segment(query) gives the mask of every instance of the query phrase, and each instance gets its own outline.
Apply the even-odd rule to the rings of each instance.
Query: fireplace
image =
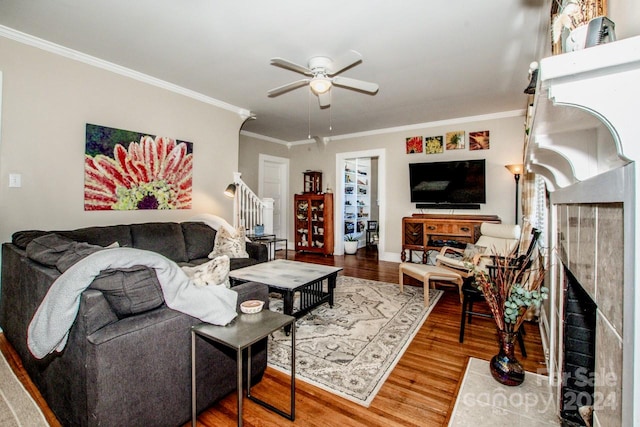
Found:
[[[555,374],[559,415],[565,426],[621,426],[623,389],[622,363],[623,355],[624,283],[624,247],[625,239],[624,226],[625,204],[617,202],[604,203],[552,203],[556,213],[556,242],[558,250],[556,255],[555,282],[554,308],[549,308],[555,316],[558,334],[558,344],[550,363],[557,366]],[[576,196],[568,192],[560,191],[553,195],[552,201],[559,202],[566,196],[576,202]],[[594,420],[591,425],[591,410]]]
[[[640,37],[632,37],[578,51],[546,57],[540,61],[535,97],[527,121],[529,129],[525,147],[526,169],[545,178],[549,195],[549,256],[551,270],[548,276],[550,296],[541,309],[541,336],[548,362],[547,367],[560,413],[565,353],[565,277],[573,276],[595,304],[595,332],[593,390],[593,427],[640,425],[640,356],[640,196],[640,173],[636,166],[640,158],[637,127],[637,113],[640,108]]]
[[[595,351],[596,337],[596,313],[597,307],[595,303],[571,272],[564,266],[565,275],[564,291],[563,364],[561,376],[560,407],[560,416],[564,426],[577,426],[592,425],[592,412],[594,405]]]

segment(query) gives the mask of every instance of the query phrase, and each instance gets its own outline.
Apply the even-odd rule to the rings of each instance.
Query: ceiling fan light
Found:
[[[326,92],[331,88],[332,84],[328,78],[324,77],[316,77],[311,80],[310,85],[312,91],[317,95],[322,94]]]

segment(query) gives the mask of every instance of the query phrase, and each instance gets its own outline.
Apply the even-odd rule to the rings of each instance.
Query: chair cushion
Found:
[[[519,239],[521,234],[521,229],[519,225],[507,224],[501,224],[487,223],[485,222],[481,224],[481,237],[483,236],[506,239]]]
[[[454,258],[450,257],[440,254],[436,255],[436,260],[445,266],[461,270],[465,272],[469,272],[468,262],[460,258]]]
[[[485,254],[506,256],[516,248],[521,234],[521,229],[519,225],[504,224],[482,223],[481,228],[481,236],[475,244],[487,248]]]

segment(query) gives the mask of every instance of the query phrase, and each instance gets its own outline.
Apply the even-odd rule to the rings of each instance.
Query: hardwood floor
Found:
[[[472,324],[466,327],[464,344],[458,342],[461,309],[457,289],[442,286],[445,292],[370,406],[366,408],[301,381],[296,381],[296,421],[291,422],[246,399],[244,405],[244,426],[290,426],[446,426],[454,406],[459,386],[469,357],[489,360],[498,351],[494,320],[474,317]],[[378,261],[376,251],[363,248],[355,255],[328,257],[320,255],[289,252],[289,259],[343,267],[343,275],[398,284],[398,263]],[[252,389],[253,393],[285,408],[289,397],[289,377],[268,367],[262,381]],[[198,416],[198,425],[209,427],[236,426],[236,396],[234,392]],[[526,323],[525,341],[528,357],[523,358],[518,347],[516,353],[526,371],[545,373],[544,357],[538,327],[536,323]],[[59,425],[22,368],[12,348],[0,333],[0,348],[29,391],[34,395],[53,425]],[[281,259],[284,254],[281,250],[276,256]]]

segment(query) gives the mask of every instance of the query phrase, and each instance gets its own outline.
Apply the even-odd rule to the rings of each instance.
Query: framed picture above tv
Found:
[[[418,208],[469,209],[480,209],[479,204],[486,203],[485,159],[481,159],[471,160],[414,163],[409,164],[410,180],[410,194],[412,203],[416,203]],[[421,204],[430,204],[422,207]]]

